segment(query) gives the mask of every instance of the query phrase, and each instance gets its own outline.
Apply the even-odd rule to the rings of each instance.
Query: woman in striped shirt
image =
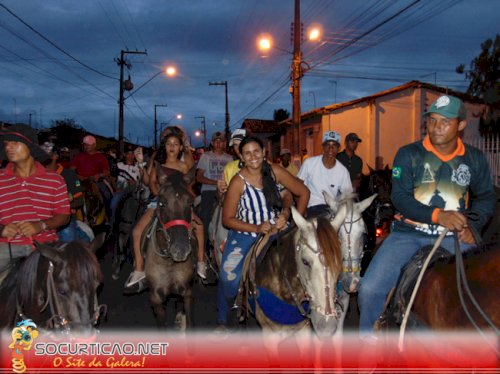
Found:
[[[301,214],[305,213],[309,197],[309,191],[305,185],[281,166],[276,164],[270,164],[265,158],[265,152],[263,144],[259,138],[248,136],[241,141],[239,148],[244,166],[236,176],[232,178],[225,197],[223,211],[223,225],[230,230],[228,236],[222,258],[219,281],[217,308],[218,325],[225,325],[227,321],[228,305],[237,294],[244,259],[260,234],[265,234],[286,228],[290,213],[289,206],[284,206],[277,185],[281,184],[295,196],[297,209]]]

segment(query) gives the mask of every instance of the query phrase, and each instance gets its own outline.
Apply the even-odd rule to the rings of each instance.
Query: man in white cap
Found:
[[[48,159],[48,155],[38,146],[37,135],[34,129],[26,125],[19,124],[0,131],[0,158],[9,160],[5,169],[0,170],[0,283],[6,274],[13,260],[27,256],[33,251],[35,242],[44,243],[58,241],[56,229],[68,223],[70,218],[70,206],[66,184],[61,176],[53,172],[46,170],[40,162]]]
[[[208,229],[211,219],[217,196],[217,186],[218,180],[222,177],[224,168],[228,163],[232,161],[232,157],[224,151],[225,149],[226,141],[224,133],[218,131],[213,134],[211,139],[212,151],[205,152],[201,157],[198,163],[196,173],[196,179],[201,185],[201,195],[200,212],[199,216],[204,224],[204,232],[206,240],[208,239]]]
[[[236,157],[233,161],[229,162],[224,168],[223,175],[217,182],[217,188],[220,194],[226,192],[228,186],[233,176],[236,175],[241,168],[241,155],[239,149],[239,145],[244,137],[246,136],[246,129],[236,129],[231,135],[229,145],[233,150]]]
[[[343,164],[337,161],[336,157],[340,147],[341,139],[340,134],[335,131],[326,131],[322,139],[323,155],[307,158],[302,165],[297,176],[302,179],[311,192],[307,211],[308,215],[314,216],[325,212],[328,208],[324,200],[323,191],[325,191],[335,198],[340,194],[349,194],[353,192],[349,173]]]

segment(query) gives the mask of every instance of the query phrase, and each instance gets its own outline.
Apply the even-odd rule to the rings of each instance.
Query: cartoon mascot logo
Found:
[[[23,351],[29,351],[31,348],[34,340],[38,337],[39,333],[36,325],[31,319],[27,319],[18,323],[16,327],[12,331],[12,337],[13,341],[9,346],[12,350],[12,366],[13,372],[18,373],[24,373],[26,370],[26,366],[24,362],[24,356]]]

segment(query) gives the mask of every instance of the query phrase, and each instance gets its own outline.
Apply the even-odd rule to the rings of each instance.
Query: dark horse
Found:
[[[186,174],[176,173],[167,177],[159,167],[157,167],[158,180],[161,187],[158,196],[158,205],[155,217],[150,228],[146,230],[150,237],[147,243],[145,269],[146,275],[149,285],[149,298],[153,308],[158,327],[166,327],[166,308],[164,304],[168,296],[172,294],[180,295],[183,299],[183,311],[178,313],[176,320],[183,329],[192,323],[192,292],[195,258],[196,238],[190,233],[191,211],[193,196],[190,191],[190,185],[194,179],[195,171],[194,167]]]
[[[419,328],[424,327],[441,330],[472,329],[493,329],[498,335],[498,326],[500,326],[500,306],[498,302],[500,294],[500,250],[498,244],[492,249],[488,249],[484,246],[469,250],[458,258],[439,248],[432,263],[424,274],[409,315],[408,328]],[[387,309],[382,317],[381,327],[395,327],[400,325],[404,314],[408,313],[407,309],[409,296],[412,292],[416,277],[411,275],[412,267],[420,270],[422,264],[429,252],[428,248],[423,248],[403,269],[397,286]],[[474,301],[467,294],[467,284]],[[474,302],[478,305],[481,311],[475,308]],[[488,318],[493,325],[487,323]]]
[[[114,246],[114,255],[112,267],[112,278],[116,280],[119,278],[120,272],[122,265],[129,253],[128,250],[133,226],[138,219],[144,213],[150,194],[149,189],[141,182],[129,188],[121,199],[116,209],[112,231],[115,235]]]
[[[19,320],[31,319],[40,327],[50,329],[76,332],[80,334],[87,334],[93,331],[94,326],[97,322],[103,306],[98,305],[96,292],[97,288],[102,281],[102,275],[99,264],[92,250],[103,243],[103,235],[91,244],[92,248],[88,248],[79,242],[44,244],[39,244],[33,252],[26,258],[16,262],[0,287],[0,328],[14,327]]]
[[[92,229],[105,223],[106,221],[106,212],[103,198],[100,192],[96,182],[91,181],[87,179],[81,182],[84,198],[84,203],[82,215],[83,216],[78,218],[80,219],[89,225]]]
[[[374,201],[363,213],[363,218],[367,227],[367,235],[365,247],[365,255],[362,268],[366,269],[367,266],[378,246],[381,242],[389,233],[395,210],[391,200],[392,179],[392,170],[387,166],[383,169],[376,170],[369,167],[370,173],[367,175],[363,175],[358,193],[361,201],[377,193],[377,196]]]

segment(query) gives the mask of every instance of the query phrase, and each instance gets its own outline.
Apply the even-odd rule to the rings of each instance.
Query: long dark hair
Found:
[[[165,163],[167,159],[166,149],[166,142],[170,137],[174,137],[178,139],[180,143],[181,147],[183,147],[183,139],[183,135],[175,131],[171,131],[173,132],[168,132],[161,140],[159,148],[157,154],[156,159],[160,164],[164,164]],[[179,151],[178,159],[181,159],[182,155],[183,155],[184,149],[182,148],[180,152]]]
[[[266,199],[267,204],[269,209],[277,211],[281,211],[283,205],[281,197],[279,193],[278,187],[276,183],[276,178],[273,171],[271,166],[265,157],[264,158],[261,171],[262,175],[263,193]],[[252,142],[256,142],[261,148],[264,153],[264,145],[261,139],[253,136],[245,136],[239,146],[240,154],[244,154],[242,152],[244,146]]]

